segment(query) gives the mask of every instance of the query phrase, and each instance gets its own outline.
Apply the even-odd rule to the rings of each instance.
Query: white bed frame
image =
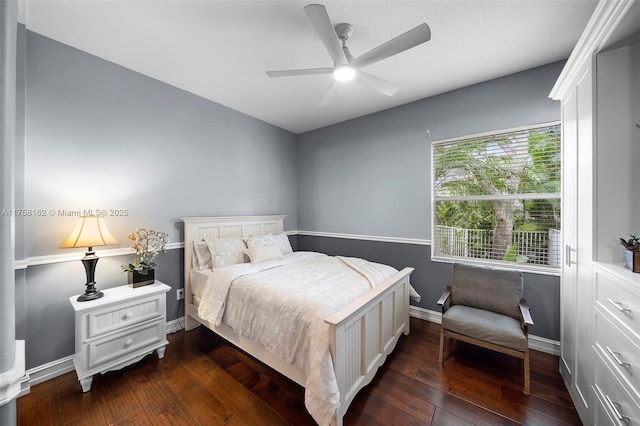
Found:
[[[414,268],[405,268],[325,320],[330,328],[330,347],[340,395],[340,406],[331,424],[340,426],[347,409],[358,391],[368,384],[394,348],[401,334],[409,334],[409,277]],[[284,215],[264,216],[210,217],[186,217],[182,219],[185,224],[184,236],[185,306],[185,329],[190,330],[202,324],[227,340],[297,383],[304,387],[306,377],[305,372],[297,366],[289,364],[277,358],[260,345],[244,337],[225,325],[216,326],[198,316],[198,308],[194,305],[190,282],[190,272],[192,267],[193,241],[206,238],[245,237],[253,235],[283,232]]]

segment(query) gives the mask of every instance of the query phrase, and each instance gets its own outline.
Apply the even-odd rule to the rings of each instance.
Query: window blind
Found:
[[[560,264],[560,250],[561,136],[560,123],[553,123],[432,143],[432,215],[434,219],[432,257],[457,260],[468,258],[480,261],[518,265],[528,264],[541,268],[558,268]]]

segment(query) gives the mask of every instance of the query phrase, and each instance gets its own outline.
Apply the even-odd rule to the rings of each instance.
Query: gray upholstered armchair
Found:
[[[456,339],[523,359],[524,363],[524,393],[528,395],[530,390],[528,335],[528,326],[534,325],[529,310],[522,299],[523,291],[523,280],[522,273],[518,271],[477,266],[457,263],[453,265],[450,284],[437,303],[442,306],[442,324],[440,340],[439,363],[443,362],[445,337]]]

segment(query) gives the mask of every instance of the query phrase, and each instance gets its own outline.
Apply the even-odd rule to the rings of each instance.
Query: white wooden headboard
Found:
[[[266,215],[264,216],[237,216],[215,217],[184,217],[180,219],[184,222],[184,265],[185,301],[187,304],[191,303],[190,272],[192,267],[193,245],[194,240],[221,238],[246,237],[270,233],[275,234],[283,233],[283,223],[286,215]]]

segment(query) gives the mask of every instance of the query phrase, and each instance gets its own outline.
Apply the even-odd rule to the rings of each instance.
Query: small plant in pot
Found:
[[[627,240],[620,238],[620,243],[625,247],[624,256],[624,267],[631,270],[636,273],[640,272],[640,237],[636,236],[636,234],[631,234]]]
[[[158,254],[166,252],[166,245],[169,241],[168,234],[157,230],[140,227],[134,230],[127,238],[132,241],[131,248],[136,249],[136,254],[135,263],[123,264],[121,266],[123,270],[128,272],[128,282],[130,286],[134,288],[154,283],[155,279],[155,259]]]

